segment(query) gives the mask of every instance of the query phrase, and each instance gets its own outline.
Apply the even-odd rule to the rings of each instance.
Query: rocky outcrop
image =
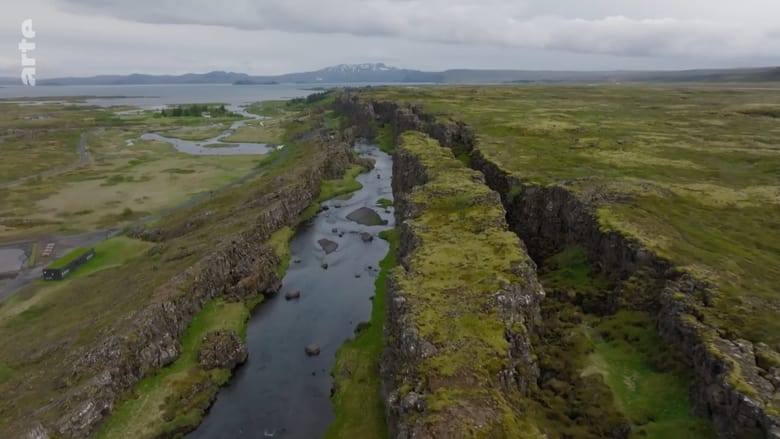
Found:
[[[198,353],[198,362],[203,368],[207,370],[220,368],[230,370],[246,361],[248,354],[247,347],[235,331],[219,330],[206,334],[201,342],[201,347]]]
[[[525,254],[518,239],[508,232],[498,194],[488,189],[480,175],[464,167],[451,155],[423,158],[410,148],[400,147],[394,155],[393,184],[396,221],[400,230],[399,260],[401,267],[389,277],[386,334],[387,345],[381,364],[390,436],[400,438],[435,437],[470,437],[484,434],[499,437],[535,437],[540,434],[533,422],[516,406],[536,383],[539,373],[529,335],[539,317],[539,302],[545,293],[536,279],[534,263]],[[470,233],[475,247],[460,249],[443,264],[430,259],[431,255],[441,255],[450,245],[453,234],[465,240]],[[469,206],[469,217],[452,217],[443,209],[451,204]],[[481,283],[461,282],[458,278],[484,277],[483,266],[496,267],[493,280],[485,279]],[[464,184],[448,188],[447,181],[458,181],[461,176]],[[506,259],[488,261],[504,250]],[[495,345],[485,346],[485,338],[497,340]],[[478,329],[462,322],[481,322]],[[449,277],[450,281],[440,282],[439,276]],[[435,206],[431,199],[439,200],[443,205]]]
[[[284,226],[296,224],[302,212],[316,201],[322,180],[341,177],[354,160],[351,147],[352,135],[348,132],[338,136],[309,136],[313,153],[298,166],[279,176],[270,184],[245,197],[245,202],[227,209],[255,212],[255,220],[232,235],[221,237],[208,237],[215,241],[209,253],[155,290],[151,303],[116,324],[118,331],[106,335],[96,344],[84,350],[72,353],[74,359],[61,381],[62,394],[31,415],[30,419],[58,419],[35,426],[36,436],[43,432],[58,437],[87,437],[94,433],[98,425],[113,409],[116,402],[143,377],[175,361],[181,352],[180,338],[194,317],[209,300],[219,297],[232,301],[249,300],[259,295],[275,293],[280,287],[280,280],[276,273],[280,260],[271,247],[264,244],[272,233]],[[135,237],[157,242],[162,246],[198,229],[200,224],[215,212],[204,212],[171,226],[133,231]],[[221,212],[229,218],[231,212]]]
[[[615,231],[605,231],[600,228],[595,208],[607,195],[597,192],[576,195],[563,185],[543,186],[528,184],[504,171],[496,164],[485,158],[476,145],[474,133],[466,124],[459,122],[438,122],[419,107],[407,104],[363,99],[359,93],[344,93],[337,98],[335,107],[357,125],[356,134],[368,137],[374,136],[378,125],[389,124],[397,136],[408,130],[421,131],[438,140],[441,145],[470,155],[470,166],[482,172],[488,185],[500,194],[507,212],[507,221],[527,246],[530,254],[540,260],[574,243],[586,249],[592,266],[598,271],[617,280],[633,279],[629,295],[620,287],[600,303],[594,303],[589,311],[607,314],[625,306],[656,313],[660,334],[685,354],[687,363],[693,368],[696,378],[694,395],[699,412],[711,417],[720,437],[746,437],[754,434],[780,439],[779,381],[766,378],[777,375],[777,370],[762,368],[754,354],[757,347],[744,340],[725,338],[704,319],[707,297],[711,297],[710,286],[676,269],[672,264],[649,251],[635,240]],[[394,190],[406,191],[426,178],[418,163],[409,163],[394,174]],[[404,205],[402,199],[396,202],[397,210],[408,212],[419,207]],[[409,236],[402,246],[415,247],[414,236]],[[410,249],[406,247],[400,254],[407,254]]]

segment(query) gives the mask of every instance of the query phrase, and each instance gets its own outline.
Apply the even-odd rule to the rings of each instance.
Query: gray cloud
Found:
[[[32,17],[38,32],[36,56],[40,77],[113,73],[178,73],[229,70],[261,75],[315,69],[338,63],[381,62],[416,69],[481,68],[580,70],[611,69],[669,69],[780,64],[780,0],[741,0],[738,9],[731,0],[451,0],[297,0],[273,2],[265,0],[206,1],[140,0],[4,0],[0,17],[0,76],[18,76],[20,21]]]
[[[665,0],[650,2],[595,0],[590,12],[579,1],[447,0],[298,0],[275,1],[265,0],[235,0],[228,5],[210,0],[192,0],[185,3],[173,0],[60,0],[66,10],[117,17],[140,22],[164,24],[196,24],[248,30],[271,30],[306,33],[388,37],[449,44],[478,44],[643,57],[674,56],[702,56],[720,58],[739,56],[770,56],[780,52],[780,41],[774,24],[766,19],[767,15],[780,16],[779,3],[762,0],[742,1],[739,10],[735,13],[732,1],[691,1],[687,6]],[[695,15],[689,4],[700,4],[700,19]]]

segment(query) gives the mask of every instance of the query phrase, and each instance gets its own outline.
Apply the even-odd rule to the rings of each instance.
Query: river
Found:
[[[251,120],[260,120],[265,118],[249,112],[244,108],[238,105],[229,105],[227,109],[246,118],[246,119],[233,122],[229,128],[213,138],[197,141],[192,141],[171,137],[163,136],[157,133],[146,133],[141,136],[141,140],[148,140],[159,141],[168,143],[177,150],[181,152],[193,155],[247,155],[264,154],[283,147],[283,145],[276,146],[263,143],[241,143],[229,142],[222,140],[228,137]]]
[[[351,336],[357,323],[370,319],[371,303],[379,262],[387,253],[389,244],[377,237],[378,232],[394,227],[392,208],[387,211],[375,205],[380,198],[392,199],[391,178],[392,158],[373,145],[359,144],[355,147],[361,156],[376,159],[375,169],[357,177],[363,187],[347,200],[333,199],[322,204],[329,208],[299,228],[290,244],[292,255],[290,267],[284,278],[281,293],[260,305],[249,322],[247,330],[248,362],[236,371],[230,383],[221,390],[215,403],[199,429],[189,435],[189,439],[250,438],[319,438],[334,418],[330,395],[332,380],[329,374],[335,360],[335,353],[344,341]],[[373,208],[387,224],[379,226],[366,226],[347,220],[347,215],[361,207]],[[338,244],[336,251],[326,255],[318,241],[328,239]],[[321,347],[320,356],[308,357],[304,348],[313,342]],[[300,299],[287,302],[283,294],[289,291],[301,291]],[[375,238],[370,242],[364,242],[361,235],[365,231]]]

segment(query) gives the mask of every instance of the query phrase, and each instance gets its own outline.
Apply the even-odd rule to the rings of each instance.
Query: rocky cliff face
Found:
[[[214,237],[213,249],[197,262],[158,287],[153,296],[152,303],[126,318],[126,325],[120,325],[124,330],[111,335],[85,351],[76,352],[62,395],[35,413],[35,419],[52,418],[51,414],[59,414],[59,420],[50,425],[35,425],[28,433],[28,437],[87,437],[94,433],[100,422],[109,414],[120,397],[146,375],[175,361],[182,350],[179,340],[194,316],[210,300],[220,297],[233,301],[248,300],[261,294],[274,294],[280,287],[280,279],[275,272],[280,262],[278,256],[265,243],[273,232],[286,225],[295,225],[303,211],[317,200],[322,179],[340,177],[352,162],[351,133],[334,138],[324,136],[318,141],[315,156],[277,178],[269,188],[260,189],[243,203],[229,209],[255,212],[256,218],[252,224],[230,236]],[[134,231],[133,236],[157,242],[162,246],[198,228],[199,215],[167,228],[156,228]]]
[[[393,186],[396,220],[401,232],[399,251],[400,268],[390,278],[388,293],[387,345],[382,371],[391,437],[404,438],[429,437],[468,437],[486,434],[501,437],[535,437],[540,433],[517,406],[535,384],[539,373],[529,335],[539,317],[539,303],[544,293],[536,278],[534,265],[515,236],[508,232],[499,195],[485,186],[482,176],[465,167],[448,152],[438,157],[425,157],[411,148],[399,147],[394,156]],[[433,259],[449,251],[454,236],[469,240],[474,244],[440,261]],[[460,282],[459,278],[481,280]],[[453,217],[447,212],[453,207]],[[487,344],[486,337],[495,341]]]
[[[760,348],[744,340],[731,340],[721,337],[717,330],[703,321],[702,308],[707,306],[708,285],[680,272],[669,262],[653,254],[636,241],[617,232],[600,230],[594,207],[602,194],[578,196],[562,186],[539,186],[524,183],[484,157],[477,147],[474,134],[468,126],[460,122],[443,123],[424,113],[419,107],[393,102],[378,102],[364,99],[357,93],[345,93],[337,99],[336,108],[357,124],[359,135],[372,136],[379,124],[389,124],[396,135],[408,130],[421,131],[438,140],[442,146],[469,153],[472,167],[482,172],[488,185],[500,194],[507,211],[507,222],[527,246],[530,254],[540,260],[574,243],[587,249],[591,266],[617,280],[634,279],[636,287],[629,295],[617,288],[606,303],[596,305],[595,312],[612,313],[623,305],[657,314],[659,333],[682,351],[696,375],[695,400],[699,412],[710,417],[721,437],[745,437],[752,435],[780,438],[780,415],[776,409],[780,393],[780,371],[770,366],[760,367],[755,351]],[[402,178],[404,170],[399,168],[397,175]]]

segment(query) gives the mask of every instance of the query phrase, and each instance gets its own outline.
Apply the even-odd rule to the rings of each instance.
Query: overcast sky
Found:
[[[32,18],[37,48],[28,54],[36,59],[37,77],[78,76],[101,74],[203,72],[221,69],[260,75],[312,70],[340,63],[382,62],[399,67],[433,70],[453,68],[504,68],[533,70],[662,69],[780,65],[780,0],[283,0],[0,0],[0,76],[18,76],[20,69],[21,21]]]

